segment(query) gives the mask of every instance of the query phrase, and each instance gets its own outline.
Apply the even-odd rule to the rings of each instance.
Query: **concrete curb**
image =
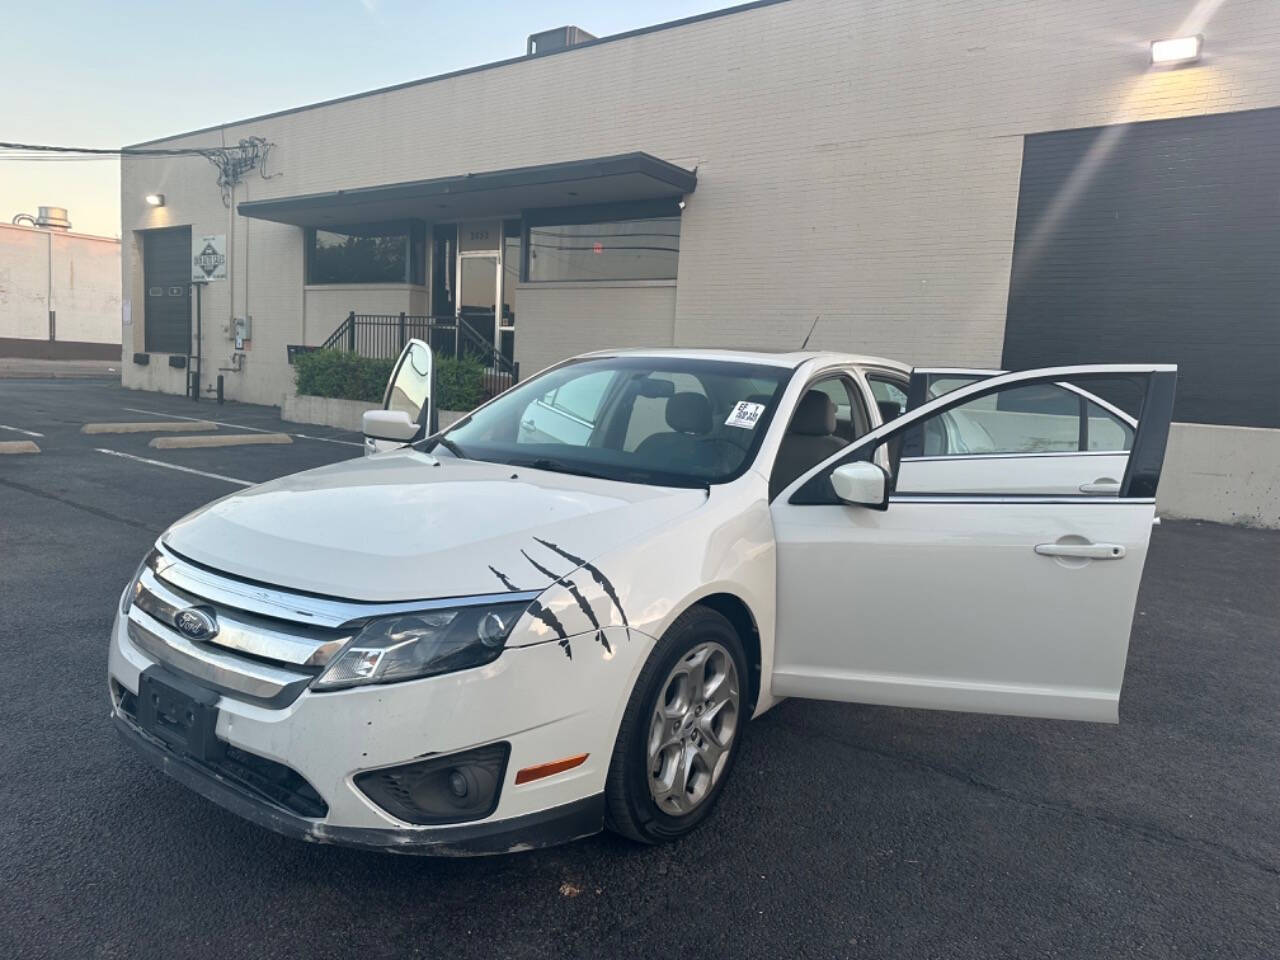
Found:
[[[37,454],[41,452],[40,448],[34,441],[26,440],[20,441],[6,441],[0,442],[0,455],[21,454]]]
[[[128,422],[104,423],[88,423],[83,425],[80,431],[84,434],[115,434],[153,432],[168,432],[172,433],[198,431],[213,431],[217,429],[217,425],[209,421],[196,420],[190,421]]]
[[[210,436],[182,436],[153,438],[149,443],[150,447],[157,449],[204,448],[246,445],[289,444],[293,442],[289,435],[281,433],[256,433],[252,434],[222,434]]]

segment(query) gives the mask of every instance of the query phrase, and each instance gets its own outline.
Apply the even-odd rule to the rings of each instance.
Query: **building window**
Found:
[[[366,224],[307,230],[307,283],[314,284],[424,283],[425,265],[425,236],[422,224],[402,222]]]
[[[680,235],[680,216],[673,210],[673,215],[589,219],[585,216],[565,215],[559,223],[545,216],[528,225],[526,252],[526,281],[674,280],[677,276]]]

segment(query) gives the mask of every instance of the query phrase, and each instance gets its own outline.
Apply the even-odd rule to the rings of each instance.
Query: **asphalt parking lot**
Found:
[[[679,845],[648,850],[605,836],[546,851],[478,860],[421,860],[308,845],[263,832],[185,790],[136,758],[109,727],[105,681],[107,634],[120,590],[158,533],[183,513],[250,483],[360,454],[357,436],[281,422],[272,408],[212,404],[124,390],[107,380],[0,380],[0,440],[33,439],[41,453],[0,457],[0,646],[6,690],[0,698],[0,955],[19,957],[543,957],[1275,957],[1280,944],[1280,533],[1167,521],[1156,530],[1138,606],[1118,727],[790,701],[752,725],[717,816]],[[155,450],[148,434],[84,435],[84,422],[181,418],[222,420],[217,434],[266,431],[291,433],[288,445]]]

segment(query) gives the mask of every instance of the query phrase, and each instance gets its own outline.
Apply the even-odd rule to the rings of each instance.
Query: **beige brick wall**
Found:
[[[516,355],[521,364],[521,376],[526,377],[551,364],[574,354],[603,349],[672,344],[677,287],[672,282],[630,282],[554,283],[523,284],[517,295],[517,326]]]
[[[861,0],[792,0],[778,5],[168,141],[164,145],[215,145],[253,134],[274,141],[269,180],[249,179],[236,200],[283,196],[644,150],[700,173],[683,220],[679,285],[673,295],[646,290],[520,290],[518,349],[527,368],[600,343],[602,326],[613,321],[618,337],[669,335],[677,344],[796,347],[815,316],[823,316],[812,345],[884,354],[922,363],[993,364],[1000,357],[1023,135],[1037,131],[1280,105],[1280,2],[1253,0],[1195,4],[1212,17],[1188,22],[1189,0]],[[209,371],[230,357],[224,326],[232,312],[254,314],[254,338],[243,375],[229,375],[228,395],[274,403],[290,383],[283,345],[304,339],[301,230],[227,216],[207,161],[125,159],[122,176],[124,231],[191,222],[194,232],[234,235],[233,279],[206,290]],[[1191,32],[1206,34],[1204,63],[1176,71],[1149,70],[1149,40]],[[125,295],[140,303],[141,273],[133,243],[124,243]],[[125,383],[169,388],[169,372],[126,365]],[[152,190],[166,193],[166,208],[146,209],[140,198]]]

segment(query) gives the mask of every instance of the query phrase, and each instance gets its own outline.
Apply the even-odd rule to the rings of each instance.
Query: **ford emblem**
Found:
[[[193,640],[206,640],[217,634],[219,628],[216,620],[211,611],[195,607],[189,607],[177,612],[174,621],[177,630],[187,637]]]

